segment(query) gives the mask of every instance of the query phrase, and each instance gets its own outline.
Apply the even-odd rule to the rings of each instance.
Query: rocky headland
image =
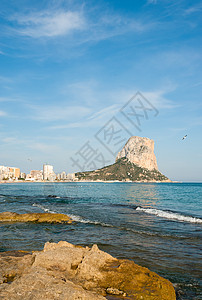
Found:
[[[44,223],[65,223],[70,224],[72,223],[72,219],[66,215],[65,214],[51,213],[30,213],[20,214],[13,212],[3,212],[1,213],[0,214],[0,222],[25,222]]]
[[[137,165],[137,166],[150,170],[158,170],[157,164],[156,157],[154,153],[154,141],[148,138],[144,138],[136,136],[132,136],[127,142],[121,151],[117,154],[116,161],[120,159],[121,158],[125,158],[130,162]]]
[[[65,300],[87,300],[122,299],[165,300],[172,300],[176,299],[175,292],[171,282],[161,277],[148,269],[135,264],[133,261],[122,259],[117,259],[102,251],[94,244],[92,248],[86,247],[76,246],[64,241],[57,243],[46,243],[43,250],[31,253],[28,253],[20,251],[0,253],[0,299],[9,300],[46,300],[56,299]]]
[[[136,136],[132,136],[127,142],[121,151],[117,155],[115,163],[113,164],[97,170],[84,172],[79,172],[75,174],[76,178],[83,181],[124,181],[147,182],[171,182],[171,180],[160,172],[158,169],[156,157],[154,153],[154,141],[148,138],[144,138]]]

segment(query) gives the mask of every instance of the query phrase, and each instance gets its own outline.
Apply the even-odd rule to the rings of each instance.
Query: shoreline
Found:
[[[107,181],[101,180],[87,180],[71,181],[65,180],[63,181],[0,181],[0,184],[8,184],[19,183],[17,184],[26,183],[48,183],[52,184],[63,183],[186,183],[188,182],[178,181],[142,181],[127,181],[109,180],[105,180]],[[192,182],[195,183],[201,183],[199,182]]]

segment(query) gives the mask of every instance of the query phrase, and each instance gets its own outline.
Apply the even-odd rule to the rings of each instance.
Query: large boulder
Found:
[[[172,283],[147,269],[137,265],[133,262],[128,260],[119,260],[104,252],[98,249],[96,244],[92,248],[76,246],[62,241],[58,243],[46,243],[43,250],[17,258],[10,255],[8,260],[8,256],[4,256],[0,258],[0,265],[4,266],[0,275],[0,299],[17,300],[59,299],[64,300],[75,300],[79,299],[88,300],[101,300],[110,295],[111,299],[127,299],[160,300],[172,300],[176,299],[174,289]]]

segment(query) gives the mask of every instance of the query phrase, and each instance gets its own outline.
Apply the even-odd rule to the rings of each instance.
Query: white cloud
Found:
[[[66,11],[61,9],[56,11],[50,10],[43,11],[27,14],[16,14],[9,18],[14,22],[15,29],[13,33],[34,38],[51,38],[68,35],[73,32],[81,32],[82,34],[76,36],[74,35],[72,39],[76,45],[92,41],[98,41],[107,39],[116,36],[122,35],[128,32],[142,33],[143,32],[151,29],[156,24],[135,18],[128,18],[122,15],[112,12],[108,12],[94,8],[94,15],[86,9],[83,8],[79,10],[70,10]]]
[[[7,113],[3,111],[0,110],[0,117],[5,116],[7,116]]]
[[[43,11],[45,12],[40,12],[27,15],[16,15],[12,17],[12,21],[17,21],[18,27],[16,30],[19,34],[35,38],[63,36],[68,34],[75,30],[82,30],[85,26],[85,21],[83,16],[80,12],[66,11]]]

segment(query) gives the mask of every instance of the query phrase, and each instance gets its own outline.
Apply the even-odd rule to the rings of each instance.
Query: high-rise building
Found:
[[[63,172],[59,175],[61,175],[61,180],[65,180],[66,178],[66,174],[67,173]]]
[[[17,178],[21,177],[20,176],[20,169],[18,168],[12,168],[14,173],[14,177]]]
[[[53,166],[52,165],[44,164],[43,167],[43,179],[46,180],[52,181],[56,179],[56,176],[53,170]]]

